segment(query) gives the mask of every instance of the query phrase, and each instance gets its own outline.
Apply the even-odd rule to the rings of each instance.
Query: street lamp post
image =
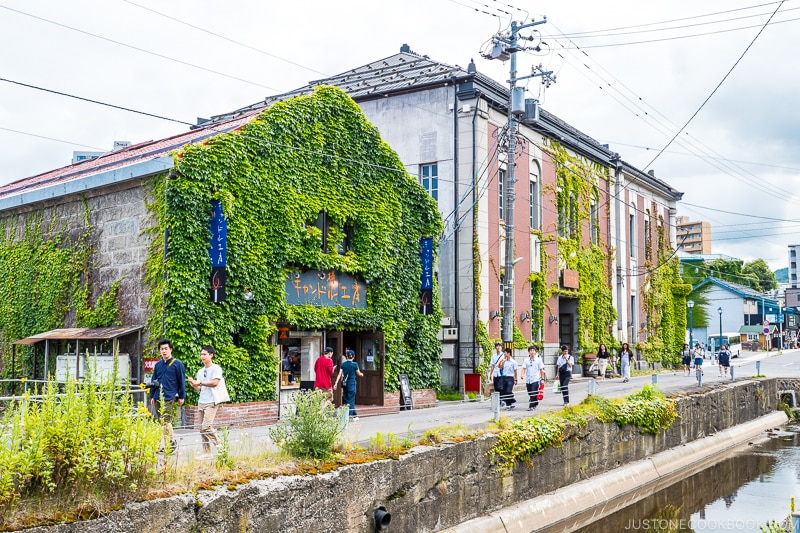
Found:
[[[719,351],[721,351],[721,346],[723,345],[722,338],[723,333],[722,332],[722,315],[723,311],[722,307],[718,307],[717,312],[718,310],[719,316]]]
[[[692,310],[694,306],[694,301],[690,300],[689,299],[686,303],[689,310],[689,321],[690,345],[690,349],[693,348],[692,325]]]

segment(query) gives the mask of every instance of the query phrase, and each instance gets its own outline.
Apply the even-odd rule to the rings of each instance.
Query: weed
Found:
[[[319,390],[296,392],[293,396],[295,404],[295,412],[288,417],[287,421],[278,424],[269,430],[270,436],[275,444],[294,457],[318,459],[324,459],[332,456],[334,444],[341,438],[346,426],[346,422],[338,416],[334,407],[327,399],[323,391]]]

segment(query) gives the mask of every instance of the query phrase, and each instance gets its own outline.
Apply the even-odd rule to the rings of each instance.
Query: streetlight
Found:
[[[692,325],[692,309],[694,306],[694,301],[690,300],[689,299],[686,303],[689,310],[689,325],[690,341],[689,346],[690,344],[690,349],[693,348]]]
[[[719,316],[719,333],[720,331],[719,340],[719,350],[721,353],[721,347],[723,343],[722,340],[722,315],[723,311],[722,307],[718,307],[717,312],[718,310]]]

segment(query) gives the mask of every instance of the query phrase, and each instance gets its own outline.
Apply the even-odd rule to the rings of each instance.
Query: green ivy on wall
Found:
[[[557,229],[558,257],[554,258],[542,254],[543,262],[542,272],[529,276],[533,293],[532,299],[545,305],[550,296],[559,295],[577,298],[577,319],[576,328],[578,336],[577,354],[596,352],[600,342],[612,347],[616,342],[609,327],[617,318],[611,294],[610,260],[612,256],[610,246],[601,241],[599,231],[591,221],[592,205],[598,206],[600,199],[599,181],[607,179],[607,169],[598,163],[571,154],[559,143],[551,141],[545,150],[552,160],[556,171],[556,187],[554,192],[559,216]],[[579,289],[560,288],[557,281],[548,287],[546,283],[546,273],[555,268],[565,268],[579,271]],[[584,242],[584,229],[586,225],[595,232],[588,244]],[[607,217],[610,202],[603,202]],[[543,321],[543,315],[538,319]]]
[[[159,176],[151,182],[153,200],[149,207],[157,219],[146,269],[153,313],[147,325],[153,338],[161,331],[175,343],[176,353],[187,361],[190,372],[200,364],[196,357],[202,344],[211,344],[218,350],[216,360],[224,369],[233,401],[275,399],[278,363],[270,338],[278,321],[302,330],[382,331],[385,337],[386,359],[384,372],[387,391],[398,389],[397,374],[406,372],[413,388],[439,388],[440,346],[438,339],[441,311],[422,316],[418,311],[420,278],[419,238],[440,234],[443,225],[434,200],[407,172],[398,158],[348,95],[334,87],[317,87],[312,94],[277,103],[237,130],[210,138],[200,144],[188,145],[175,155],[175,167],[171,177]],[[303,270],[337,270],[367,281],[367,309],[286,304],[284,282],[290,271]],[[227,220],[227,299],[218,305],[209,301],[209,253],[211,200],[220,200]],[[353,227],[351,250],[341,255],[334,248],[343,227]],[[323,250],[323,233],[314,223],[321,211],[329,217],[328,249]],[[169,228],[166,265],[162,237]],[[251,302],[242,298],[246,287],[256,296]]]
[[[7,220],[0,224],[0,274],[4,280],[3,296],[0,300],[0,357],[4,376],[29,376],[33,366],[33,351],[26,347],[16,359],[16,369],[11,368],[11,342],[53,329],[71,326],[86,327],[110,326],[117,323],[119,282],[114,283],[107,291],[100,294],[92,306],[91,262],[93,253],[92,238],[93,228],[89,222],[89,207],[83,201],[83,217],[79,220],[67,220],[60,229],[55,217],[46,225],[41,211],[28,215],[21,226]],[[39,353],[36,368],[43,369],[43,355]],[[82,229],[77,232],[66,229],[71,224]],[[74,311],[74,322],[69,319]]]
[[[671,247],[667,233],[664,229],[663,219],[659,216],[657,230],[658,243],[657,262],[646,261],[644,267],[647,273],[647,281],[642,292],[642,303],[647,318],[646,327],[646,339],[635,346],[643,353],[647,361],[668,364],[680,362],[680,353],[685,340],[686,322],[686,297],[691,292],[692,286],[683,282],[680,273],[680,262]]]

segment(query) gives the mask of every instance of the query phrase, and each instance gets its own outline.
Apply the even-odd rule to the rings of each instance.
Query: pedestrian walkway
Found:
[[[483,401],[437,401],[435,405],[423,407],[416,404],[412,410],[400,411],[398,407],[382,408],[358,407],[359,419],[348,423],[347,438],[349,442],[364,446],[369,446],[369,439],[379,433],[384,435],[393,434],[402,439],[410,434],[417,440],[429,429],[457,424],[468,429],[478,429],[490,425],[494,419],[490,398],[483,397]],[[694,371],[688,376],[680,370],[665,371],[655,374],[634,375],[627,384],[618,377],[601,381],[591,378],[575,376],[570,383],[570,405],[579,405],[588,395],[590,382],[594,382],[594,394],[607,397],[620,397],[631,393],[656,380],[661,390],[668,394],[696,391],[698,387]],[[231,428],[229,433],[233,455],[249,455],[274,450],[269,434],[269,425],[242,428]],[[562,394],[552,392],[553,381],[549,380],[546,385],[544,398],[534,412],[527,411],[528,396],[523,387],[515,389],[515,397],[519,407],[512,411],[501,409],[500,414],[512,420],[523,419],[545,412],[563,409]],[[781,352],[752,352],[732,360],[736,380],[748,378],[755,375],[755,362],[785,354],[800,353],[800,350],[785,350]],[[194,429],[182,429],[175,432],[178,443],[178,461],[182,463],[194,461],[202,453],[199,432]],[[718,378],[718,368],[707,361],[703,381],[704,388],[730,382],[730,378]],[[800,363],[781,374],[789,376],[800,376]]]

